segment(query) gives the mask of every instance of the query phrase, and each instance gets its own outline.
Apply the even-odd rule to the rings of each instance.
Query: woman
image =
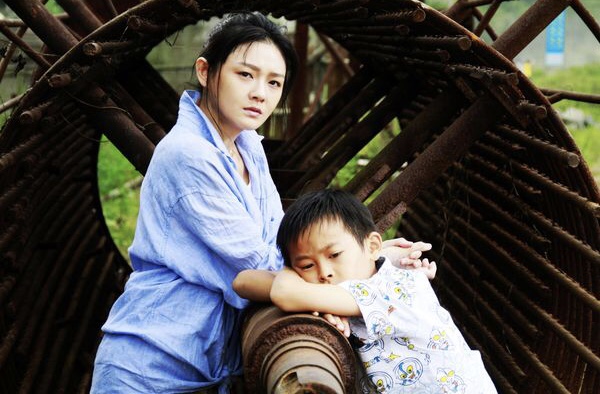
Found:
[[[257,12],[231,15],[216,26],[195,65],[201,92],[187,91],[182,94],[177,123],[157,146],[142,185],[139,214],[135,236],[129,252],[134,270],[126,284],[124,293],[117,299],[103,328],[104,335],[96,357],[91,393],[181,393],[209,388],[215,392],[227,392],[233,378],[241,375],[240,332],[242,313],[247,303],[232,290],[232,282],[238,272],[245,269],[281,269],[283,261],[275,243],[277,229],[283,214],[280,198],[270,175],[260,136],[254,130],[263,124],[281,100],[285,101],[297,69],[297,60],[293,47],[279,27]]]

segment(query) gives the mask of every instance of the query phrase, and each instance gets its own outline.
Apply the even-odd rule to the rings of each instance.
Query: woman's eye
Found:
[[[241,75],[243,77],[248,78],[253,76],[248,72],[242,71],[238,73],[240,74],[238,75]]]
[[[336,253],[332,253],[330,256],[330,258],[336,258],[340,256],[342,252],[334,252]]]
[[[313,267],[313,264],[308,264],[299,268],[302,270],[307,270]]]
[[[278,81],[274,80],[275,81],[270,81],[270,84],[273,86],[277,87],[281,87],[282,85],[282,83]]]

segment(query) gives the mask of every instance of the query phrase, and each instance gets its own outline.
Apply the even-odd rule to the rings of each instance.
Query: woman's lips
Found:
[[[263,112],[259,109],[255,107],[246,107],[245,106],[244,111],[251,116],[256,117],[261,115],[262,113]]]

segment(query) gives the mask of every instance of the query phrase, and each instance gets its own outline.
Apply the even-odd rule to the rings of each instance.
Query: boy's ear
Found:
[[[196,60],[195,65],[196,75],[199,82],[204,89],[207,85],[208,77],[208,71],[209,65],[207,60],[203,57],[200,57]]]
[[[383,242],[380,233],[373,231],[367,237],[367,249],[371,255],[374,260],[378,259],[380,256],[380,252],[382,248],[382,244]]]

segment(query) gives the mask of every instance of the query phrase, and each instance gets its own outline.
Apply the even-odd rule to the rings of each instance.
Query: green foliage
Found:
[[[48,0],[45,6],[48,10],[48,11],[54,15],[60,14],[60,13],[64,12],[61,6],[54,0]]]
[[[128,259],[127,249],[131,243],[135,229],[139,204],[139,181],[142,177],[115,146],[103,137],[100,149],[98,163],[98,185],[102,202],[103,213],[112,237],[120,252]]]

